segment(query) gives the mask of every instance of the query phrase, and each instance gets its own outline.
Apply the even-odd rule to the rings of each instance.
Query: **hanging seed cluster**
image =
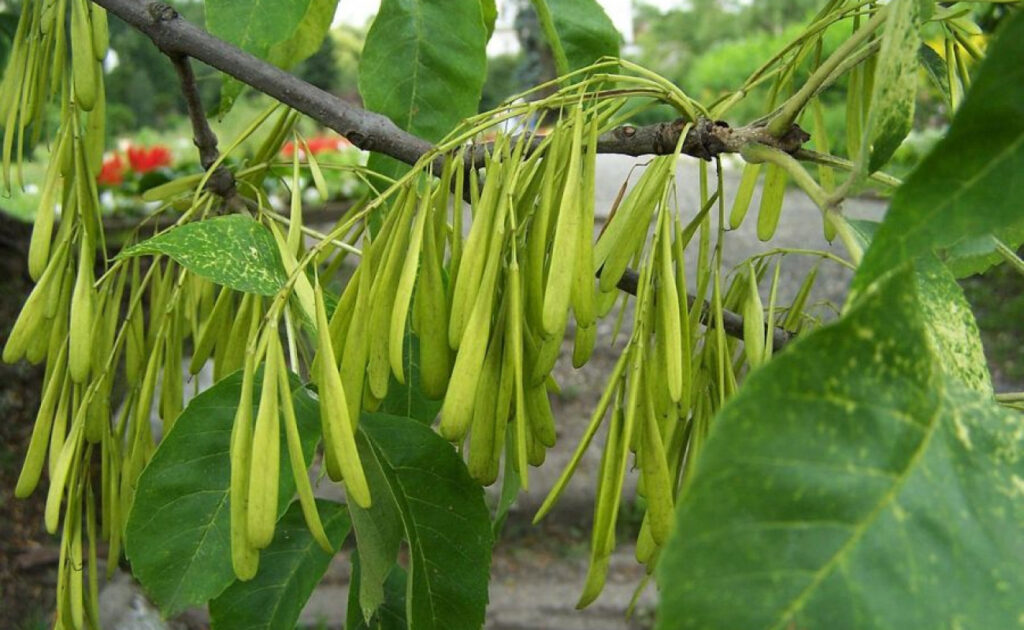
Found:
[[[365,239],[363,257],[326,326],[318,325],[320,378],[340,381],[345,397],[345,427],[356,421],[361,410],[374,410],[387,395],[390,382],[406,383],[407,332],[419,338],[419,380],[427,397],[443,400],[438,431],[464,453],[470,474],[484,486],[496,482],[504,457],[529,489],[529,467],[541,465],[558,434],[548,395],[558,387],[550,376],[571,324],[573,328],[573,365],[584,366],[595,348],[598,319],[609,314],[622,295],[618,283],[630,266],[640,269],[632,333],[573,458],[536,517],[541,518],[558,498],[596,433],[607,426],[597,491],[590,571],[580,605],[592,602],[604,585],[627,470],[637,467],[647,508],[638,543],[637,558],[652,568],[672,528],[675,497],[683,474],[715,411],[733,390],[743,366],[762,362],[771,352],[771,336],[756,287],[767,264],[759,260],[756,274],[738,273],[721,296],[717,262],[712,260],[710,212],[721,193],[706,194],[702,208],[684,225],[675,200],[677,154],[653,159],[629,191],[621,193],[610,219],[595,242],[594,194],[598,136],[615,123],[623,99],[585,100],[562,97],[563,105],[556,123],[542,138],[532,134],[500,135],[487,148],[481,177],[466,166],[471,148],[454,151],[437,179],[414,173],[399,183],[378,233]],[[699,296],[714,290],[719,320],[707,328],[700,323],[708,314],[690,307],[684,250],[700,234]],[[721,327],[721,309],[744,310],[751,318],[746,344],[725,337]],[[354,501],[365,500],[358,470],[344,470],[344,459],[333,462],[327,452],[327,473],[345,482]]]

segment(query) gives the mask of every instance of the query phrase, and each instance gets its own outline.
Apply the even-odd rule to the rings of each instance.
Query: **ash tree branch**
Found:
[[[381,153],[409,164],[414,164],[434,147],[431,143],[401,129],[385,116],[359,108],[211,35],[181,18],[173,8],[162,2],[141,2],[137,0],[92,0],[96,3],[145,34],[167,55],[185,55],[203,62],[311,117],[344,136],[360,149]],[[724,122],[701,119],[692,127],[683,144],[683,153],[707,160],[723,153],[738,152],[743,144],[755,141],[792,153],[809,137],[795,125],[786,133],[777,138],[768,133],[764,125],[731,128]],[[598,140],[598,152],[631,155],[667,154],[672,152],[685,125],[682,120],[639,127],[626,125],[603,134]]]
[[[767,132],[767,127],[760,124],[741,127],[730,127],[726,122],[700,118],[689,128],[681,146],[682,154],[706,160],[710,160],[724,153],[739,153],[743,146],[750,143],[764,144],[790,154],[797,153],[810,136],[797,125],[793,125],[788,132],[777,138]],[[636,157],[648,155],[666,155],[674,152],[680,135],[687,126],[688,121],[682,118],[669,122],[661,122],[643,126],[624,125],[606,132],[598,137],[596,153],[628,155]],[[471,157],[472,166],[484,166],[486,155],[492,150],[493,142],[474,147]],[[533,136],[530,150],[542,143],[545,136]]]
[[[183,19],[174,8],[160,1],[144,2],[137,0],[91,0],[151,39],[158,48],[173,59],[181,77],[197,144],[205,166],[211,150],[216,153],[216,139],[206,122],[196,91],[190,96],[195,85],[187,57],[199,60],[266,94],[338,132],[360,149],[381,153],[411,165],[434,148],[431,143],[400,128],[385,116],[359,108],[281,69],[214,36]],[[759,142],[790,153],[798,151],[809,136],[795,124],[776,138],[764,124],[733,128],[724,122],[701,119],[691,126],[682,145],[682,153],[709,161],[719,154],[738,152],[745,143]],[[636,156],[673,153],[687,121],[677,120],[645,126],[623,126],[604,133],[598,140],[597,152]],[[742,316],[725,310],[724,327],[730,336],[743,337]],[[636,295],[637,279],[636,273],[628,270],[617,285],[622,291]],[[775,348],[781,348],[791,338],[787,331],[775,329]],[[710,304],[703,302],[701,322],[711,325]],[[471,155],[474,162],[489,148],[484,144]]]
[[[165,53],[186,55],[209,65],[309,116],[343,135],[358,148],[385,154],[412,165],[433,147],[430,143],[401,129],[386,117],[351,105],[279,68],[211,35],[180,17],[173,8],[162,2],[143,3],[136,0],[92,0],[146,35]]]

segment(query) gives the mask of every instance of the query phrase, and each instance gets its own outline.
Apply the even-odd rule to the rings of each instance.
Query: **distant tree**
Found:
[[[143,127],[161,129],[187,113],[178,84],[178,78],[170,61],[149,39],[117,18],[111,18],[109,22],[111,58],[116,60],[116,64],[104,77],[110,118],[108,126],[111,133],[124,133]],[[204,104],[209,108],[216,104],[220,74],[200,62],[196,67],[197,81]],[[203,3],[179,3],[182,16],[196,23],[203,23]]]

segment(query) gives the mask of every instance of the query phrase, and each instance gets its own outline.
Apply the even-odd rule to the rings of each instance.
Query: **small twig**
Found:
[[[164,52],[185,54],[225,73],[318,121],[341,134],[359,148],[384,154],[412,165],[424,154],[433,148],[431,143],[401,129],[385,116],[361,109],[257,57],[213,36],[180,17],[172,7],[162,2],[140,2],[136,0],[92,0],[146,35]]]
[[[797,152],[810,136],[796,124],[791,125],[787,132],[778,137],[772,136],[764,125],[753,125],[733,127],[721,120],[715,121],[699,117],[695,124],[691,126],[682,144],[681,153],[709,161],[724,153],[738,153],[743,146],[752,143],[764,144],[789,154]],[[644,127],[622,126],[599,136],[597,153],[616,153],[636,156],[652,154],[669,154],[675,150],[680,135],[687,121],[681,119],[668,123],[659,123]]]
[[[46,568],[52,565],[56,565],[60,560],[60,548],[55,546],[33,548],[23,551],[16,548],[9,551],[22,551],[13,556],[13,564],[16,569],[20,571],[31,571],[40,568]],[[97,555],[102,558],[107,557],[107,544],[101,543],[97,545]]]
[[[801,148],[792,153],[793,157],[801,161],[814,163],[850,172],[854,171],[857,168],[854,162],[825,153],[821,153],[805,148]],[[867,178],[890,188],[895,188],[901,185],[902,181],[897,178],[880,171],[876,171],[868,176]]]
[[[209,124],[203,109],[195,75],[188,56],[178,52],[167,52],[178,74],[183,95],[186,102],[189,118],[193,131],[193,141],[199,152],[201,165],[207,171],[219,160],[218,139]],[[236,193],[234,176],[227,167],[219,165],[208,179],[207,187],[210,191],[226,200],[233,198]]]
[[[730,336],[741,339],[744,335],[743,316],[723,308],[722,315],[722,324],[725,332]],[[618,289],[635,296],[637,292],[639,280],[639,274],[631,269],[627,269],[616,285]],[[699,321],[706,326],[713,325],[711,305],[707,300],[703,300],[698,304],[697,298],[692,295],[687,295],[688,304],[691,309],[697,305],[700,309]],[[773,331],[773,347],[777,350],[782,348],[794,338],[794,334],[780,327],[775,327]]]
[[[338,248],[361,257],[363,256],[363,251],[348,243],[338,239],[329,239],[329,242]],[[270,218],[286,226],[291,227],[291,222],[290,218],[274,211],[264,209],[263,213]],[[302,233],[322,241],[328,240],[326,235],[319,231],[304,225],[299,228]]]

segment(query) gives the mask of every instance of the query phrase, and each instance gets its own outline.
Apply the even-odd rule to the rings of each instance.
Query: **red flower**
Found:
[[[171,155],[170,151],[166,146],[156,145],[150,148],[129,146],[127,149],[127,155],[132,170],[140,175],[151,171],[163,166],[167,166],[171,165]]]
[[[313,155],[318,155],[322,153],[338,151],[352,145],[345,137],[330,135],[328,136],[318,136],[306,140],[306,144]],[[296,144],[292,141],[288,141],[282,146],[281,153],[283,157],[289,158],[293,156],[296,150]],[[298,148],[300,158],[305,159],[305,150],[300,144]]]
[[[97,176],[97,184],[104,186],[118,186],[123,183],[123,179],[125,167],[120,155],[114,152],[104,160],[100,172]]]
[[[337,151],[341,148],[343,139],[336,137],[321,136],[310,139],[307,143],[311,152],[315,155],[329,151]]]

